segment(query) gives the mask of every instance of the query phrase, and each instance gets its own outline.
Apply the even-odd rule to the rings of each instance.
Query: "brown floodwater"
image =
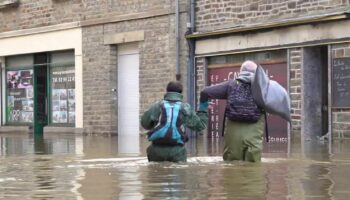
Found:
[[[143,137],[136,138],[70,135],[48,135],[43,138],[34,139],[31,135],[19,134],[0,134],[0,199],[89,199],[93,200],[114,199],[127,200],[150,199],[214,199],[246,199],[250,200],[261,199],[277,200],[282,199],[293,199],[297,200],[310,199],[324,200],[329,199],[350,200],[349,186],[350,182],[350,140],[336,141],[332,143],[313,141],[301,142],[297,139],[286,143],[276,143],[264,144],[264,152],[262,162],[258,164],[242,162],[224,162],[221,157],[223,142],[220,138],[209,139],[203,136],[192,138],[187,145],[188,155],[188,163],[149,163],[145,155],[145,150],[150,143]]]

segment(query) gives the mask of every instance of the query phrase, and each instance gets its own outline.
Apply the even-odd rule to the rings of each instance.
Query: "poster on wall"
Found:
[[[53,89],[52,92],[52,122],[55,123],[68,123],[68,109],[69,111],[68,102],[69,104],[68,97],[68,93],[67,89]]]
[[[21,123],[29,123],[33,122],[34,111],[33,92],[33,80],[32,78],[33,74],[33,70],[14,70],[12,71],[7,71],[7,112],[8,122]]]
[[[69,119],[69,123],[75,123],[75,89],[68,89],[68,103]]]
[[[52,113],[52,123],[66,123],[75,124],[75,78],[74,67],[53,67],[52,70],[52,97],[51,95],[52,101],[52,107],[51,105]]]

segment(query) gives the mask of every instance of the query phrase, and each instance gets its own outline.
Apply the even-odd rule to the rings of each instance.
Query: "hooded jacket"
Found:
[[[182,104],[181,114],[183,118],[183,123],[181,126],[182,130],[184,131],[186,127],[192,130],[197,131],[201,131],[207,127],[208,119],[208,112],[205,110],[194,111],[188,103],[182,102],[183,98],[182,94],[175,92],[169,92],[165,94],[163,99],[168,101],[175,102],[181,102]],[[158,101],[151,105],[149,109],[145,111],[141,118],[141,126],[147,130],[151,130],[155,128],[159,123],[162,107],[162,101]]]

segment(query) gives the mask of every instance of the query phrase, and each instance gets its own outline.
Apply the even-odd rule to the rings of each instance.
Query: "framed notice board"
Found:
[[[336,58],[332,60],[332,107],[337,107],[341,108],[346,107],[350,107],[350,57],[348,58]]]

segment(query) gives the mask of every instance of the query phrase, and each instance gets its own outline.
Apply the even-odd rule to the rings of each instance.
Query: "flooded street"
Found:
[[[258,164],[239,162],[224,162],[221,156],[223,144],[221,139],[209,139],[202,137],[192,138],[187,145],[188,154],[188,162],[179,164],[171,163],[148,163],[145,152],[149,143],[144,137],[139,138],[140,145],[134,145],[131,138],[123,138],[113,137],[62,135],[51,135],[36,139],[29,135],[9,134],[2,134],[0,138],[0,199],[121,199],[135,200],[140,199],[269,199],[277,200],[282,199],[345,199],[350,199],[349,185],[350,165],[350,140],[336,141],[332,144],[317,142],[305,142],[295,141],[290,144],[277,145],[273,144],[265,145],[262,163]]]

